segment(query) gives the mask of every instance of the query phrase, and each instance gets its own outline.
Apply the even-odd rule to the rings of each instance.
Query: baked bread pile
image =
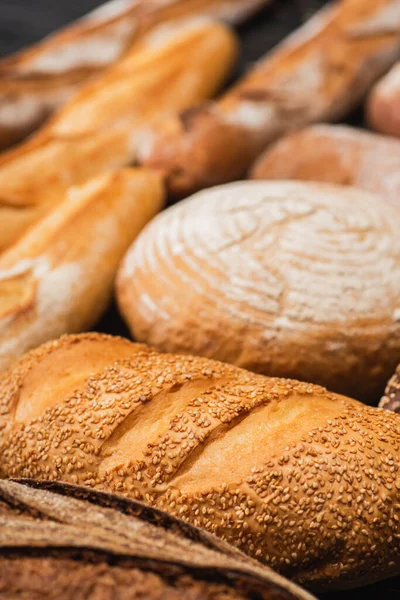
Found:
[[[19,360],[0,379],[0,477],[21,477],[64,481],[122,494],[167,511],[224,539],[251,556],[299,582],[320,590],[364,584],[399,572],[398,526],[400,436],[398,415],[336,395],[318,386],[285,379],[269,378],[204,358],[163,354],[121,338],[88,334],[80,336],[66,336],[32,351]]]
[[[400,59],[400,0],[336,0],[323,8],[215,99],[236,63],[239,43],[225,22],[237,23],[269,0],[113,0],[73,26],[0,63],[0,148],[22,140],[0,157],[0,597],[40,599],[45,588],[48,598],[193,600],[212,599],[313,600],[298,584],[317,592],[354,588],[400,574],[400,149],[395,79]],[[124,324],[98,322],[113,299],[134,340],[84,331],[95,328],[116,333]],[[382,134],[330,122],[344,118],[365,99],[367,121]],[[273,1],[263,17],[274,20],[283,4]]]

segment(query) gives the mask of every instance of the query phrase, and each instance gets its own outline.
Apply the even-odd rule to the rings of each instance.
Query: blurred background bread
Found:
[[[394,374],[389,381],[386,387],[384,395],[381,400],[379,406],[386,409],[391,410],[395,412],[400,414],[400,366],[399,364]]]
[[[236,56],[236,41],[232,33],[222,25],[201,20],[192,21],[155,31],[141,42],[141,51],[135,50],[93,82],[84,87],[50,122],[31,139],[0,156],[0,224],[4,213],[20,211],[22,207],[56,202],[62,193],[71,186],[83,183],[90,178],[134,162],[138,126],[159,116],[190,105],[214,94],[230,71]]]
[[[387,201],[400,210],[400,141],[395,139],[367,132],[363,130],[343,125],[315,125],[308,128],[292,133],[278,141],[264,152],[257,160],[250,173],[250,178],[257,179],[298,180],[315,181],[354,186],[378,194],[382,202]]]
[[[26,598],[30,600],[148,600],[292,600],[313,600],[312,596],[267,568],[258,565],[233,548],[214,537],[153,508],[112,495],[87,490],[81,487],[57,483],[0,481],[0,598]]]
[[[398,0],[343,0],[332,3],[317,13],[301,28],[260,61],[218,101],[191,109],[145,129],[145,143],[138,148],[138,158],[142,164],[160,169],[165,175],[171,195],[182,197],[202,188],[242,178],[257,155],[269,144],[285,133],[314,122],[336,120],[343,117],[361,101],[372,85],[400,56],[400,17]]]
[[[222,360],[266,375],[291,377],[324,385],[331,389],[368,402],[377,402],[389,377],[400,359],[400,243],[399,235],[400,213],[377,197],[357,189],[313,183],[260,181],[235,183],[203,191],[162,213],[147,226],[127,253],[117,277],[117,294],[120,308],[135,338],[162,351],[192,353]]]
[[[0,255],[0,371],[14,359],[27,350],[64,333],[81,331],[92,326],[102,314],[111,299],[115,274],[122,256],[141,229],[163,206],[163,186],[160,178],[154,171],[126,169],[101,176],[80,187],[71,188],[54,208],[27,231],[23,236]]]
[[[36,44],[0,61],[0,149],[19,141],[36,129],[61,105],[67,101],[87,80],[97,75],[122,57],[150,31],[161,24],[176,21],[183,18],[203,15],[233,23],[239,22],[269,0],[122,0],[112,0],[102,5],[82,19]]]
[[[125,495],[167,511],[226,540],[252,556],[305,585],[318,589],[351,587],[400,573],[399,499],[400,417],[394,413],[370,407],[307,383],[269,378],[203,358],[162,354],[119,338],[90,334],[60,338],[25,355],[0,377],[0,476],[66,481]]]
[[[400,63],[397,63],[377,84],[371,92],[368,99],[367,108],[367,119],[371,127],[380,132],[393,136],[400,137]]]

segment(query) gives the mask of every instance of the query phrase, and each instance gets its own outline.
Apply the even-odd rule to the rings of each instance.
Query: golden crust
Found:
[[[19,240],[0,256],[0,370],[5,368],[15,357],[47,340],[68,332],[81,331],[93,325],[102,313],[111,298],[114,278],[120,260],[135,237],[143,227],[162,207],[164,191],[161,179],[155,172],[139,169],[125,169],[96,178],[79,187],[71,188],[50,212],[29,229]]]
[[[39,43],[0,61],[0,149],[17,142],[40,126],[53,111],[63,104],[89,79],[100,73],[122,57],[147,34],[160,24],[173,23],[179,19],[202,15],[234,23],[240,21],[269,0],[153,0],[117,0],[106,3],[82,19],[47,38]]]
[[[147,343],[161,351],[195,354],[224,361],[265,375],[287,377],[311,382],[375,405],[400,358],[400,241],[399,237],[400,213],[374,195],[351,187],[296,181],[243,181],[204,190],[158,215],[139,236],[122,261],[116,281],[118,303],[135,339]]]
[[[327,392],[324,388],[296,381],[268,378],[204,358],[159,354],[146,347],[130,344],[132,355],[121,359],[130,342],[92,334],[62,338],[26,355],[0,378],[0,475],[61,480],[125,494],[172,513],[235,544],[245,552],[297,580],[318,588],[350,587],[400,573],[399,500],[400,416],[367,406],[350,399]],[[73,392],[69,385],[51,394],[63,371],[63,354],[72,347],[77,354],[74,374],[80,379]],[[96,360],[91,360],[90,347],[110,360],[96,368]],[[49,378],[40,377],[42,366],[50,373]],[[39,401],[41,414],[34,414]]]
[[[314,122],[338,120],[360,101],[373,83],[400,57],[400,22],[398,0],[343,0],[331,4],[324,8],[299,30],[258,63],[243,79],[235,85],[218,101],[182,113],[148,128],[146,142],[139,150],[139,158],[143,164],[160,169],[166,176],[170,193],[176,196],[186,196],[199,189],[242,178],[258,154],[269,144],[285,133]]]
[[[371,92],[367,100],[367,105],[366,109],[367,119],[372,128],[382,133],[392,136],[400,137],[400,63],[397,63],[376,85]]]
[[[5,230],[0,232],[0,248],[11,244],[30,222],[40,217],[69,187],[83,183],[88,179],[134,162],[139,126],[152,121],[156,115],[165,115],[174,110],[186,107],[214,94],[229,71],[236,55],[236,42],[232,33],[222,25],[204,21],[192,20],[166,30],[157,30],[140,43],[140,49],[133,51],[103,75],[87,85],[33,138],[1,156],[0,161],[0,228]]]
[[[267,179],[315,181],[354,186],[378,194],[386,201],[399,208],[400,204],[400,184],[398,177],[400,166],[400,141],[343,125],[315,125],[284,137],[269,148],[257,159],[250,172],[250,179]]]

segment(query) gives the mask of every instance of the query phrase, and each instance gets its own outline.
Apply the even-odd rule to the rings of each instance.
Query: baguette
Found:
[[[0,481],[0,598],[26,598],[30,600],[43,600],[43,589],[47,600],[194,600],[316,600],[311,595],[265,567],[261,567],[233,548],[214,537],[174,518],[167,514],[137,502],[67,484],[26,481]]]
[[[400,414],[400,366],[399,364],[394,374],[389,381],[385,390],[385,394],[381,399],[379,406],[386,409],[393,411]]]
[[[400,63],[397,63],[387,75],[380,80],[370,93],[367,104],[367,119],[372,128],[380,132],[393,136],[400,137]]]
[[[167,179],[169,192],[175,196],[186,196],[196,190],[217,184],[240,179],[263,148],[286,132],[314,122],[335,120],[342,117],[359,102],[371,86],[400,56],[400,3],[396,0],[342,0],[323,9],[299,30],[258,63],[247,75],[218,101],[187,110],[154,126],[144,127],[143,135],[144,141],[137,154],[142,164],[160,169]]]
[[[160,24],[196,15],[205,15],[232,23],[239,22],[269,0],[111,0],[76,23],[47,38],[38,44],[0,61],[0,149],[17,142],[38,128],[50,114],[78,90],[83,83],[117,61],[150,31]]]
[[[111,298],[114,276],[121,258],[139,231],[161,208],[163,200],[163,191],[160,177],[152,171],[127,169],[99,177],[78,188],[71,188],[59,204],[27,231],[25,235],[0,256],[0,370],[4,369],[13,360],[27,350],[63,333],[81,331],[93,325],[100,316]]]
[[[198,20],[177,26],[178,30],[170,28],[155,31],[143,41],[141,52],[137,49],[95,81],[83,88],[79,94],[58,113],[48,125],[29,141],[0,157],[0,225],[4,218],[18,220],[17,212],[23,214],[21,228],[42,214],[49,204],[55,203],[69,187],[83,183],[90,178],[133,162],[137,140],[136,131],[144,122],[151,121],[154,117],[191,104],[214,93],[232,66],[236,50],[235,38],[223,25]],[[11,244],[22,231],[5,232],[5,238],[0,239],[0,247]]]
[[[399,499],[400,417],[394,413],[370,407],[307,383],[265,377],[204,358],[159,354],[146,347],[108,336],[88,334],[62,337],[31,352],[0,377],[0,476],[67,481],[125,495],[167,511],[232,543],[245,552],[294,579],[318,590],[351,587],[400,573]],[[125,358],[120,355],[130,347],[131,355]]]
[[[316,125],[290,134],[265,151],[257,161],[250,172],[250,178],[255,179],[301,180],[331,183],[354,186],[377,194],[400,210],[400,181],[398,175],[400,168],[400,141],[346,126],[332,125]]]
[[[400,360],[400,212],[373,195],[357,189],[318,183],[246,181],[205,190],[158,215],[141,233],[124,258],[117,277],[117,298],[122,313],[135,339],[147,343],[161,351],[195,354],[217,359],[263,374],[311,381],[368,403],[375,403],[382,394],[387,381]]]

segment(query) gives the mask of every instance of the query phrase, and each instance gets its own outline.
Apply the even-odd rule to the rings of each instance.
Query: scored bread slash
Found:
[[[194,19],[158,32],[154,32],[140,44],[142,49],[130,53],[125,58],[103,75],[83,88],[46,126],[27,142],[0,156],[0,222],[25,208],[29,208],[34,219],[41,203],[55,202],[69,187],[83,183],[90,178],[133,162],[137,143],[137,130],[158,115],[166,115],[177,109],[187,107],[214,94],[230,71],[236,55],[236,38],[224,25],[201,19]],[[31,221],[27,210],[21,229]],[[8,244],[12,241],[11,235],[6,233]],[[17,236],[19,232],[17,227],[12,235]],[[0,239],[0,247],[6,244]]]
[[[269,569],[254,562],[233,547],[208,534],[165,513],[138,502],[68,484],[24,481],[0,481],[0,597],[4,589],[10,596],[38,599],[45,585],[47,600],[83,600],[99,598],[162,600],[316,600],[313,596]]]
[[[139,169],[126,169],[101,176],[80,187],[71,188],[50,212],[29,229],[19,240],[0,255],[0,370],[25,351],[63,333],[81,331],[93,325],[107,306],[112,294],[113,281],[120,259],[143,226],[163,207],[163,186],[160,177],[155,172]]]
[[[309,588],[323,590],[350,588],[399,574],[399,488],[396,478],[399,461],[400,415],[365,405],[309,383],[257,375],[234,366],[199,357],[159,353],[148,347],[115,337],[91,333],[64,337],[41,346],[22,357],[0,376],[0,478],[19,477],[62,481],[117,493],[165,511],[232,544],[245,553]],[[79,543],[85,543],[85,536],[78,535]]]
[[[383,200],[400,209],[400,141],[395,139],[347,126],[322,124],[312,126],[286,136],[267,149],[256,161],[249,174],[251,179],[266,179],[314,181],[354,186],[380,195]]]
[[[328,5],[263,59],[218,101],[206,104],[158,122],[146,130],[146,142],[139,150],[139,160],[142,164],[160,169],[166,176],[170,193],[175,196],[186,196],[199,189],[241,178],[259,153],[269,144],[286,132],[314,122],[339,119],[356,106],[371,86],[400,56],[400,3],[396,0],[343,0]]]
[[[243,20],[262,5],[266,4],[271,0],[111,0],[80,20],[34,45],[0,61],[0,150],[19,141],[39,127],[49,115],[72,96],[86,81],[117,61],[150,31],[162,23],[172,23],[182,18],[203,15],[234,24]]]

